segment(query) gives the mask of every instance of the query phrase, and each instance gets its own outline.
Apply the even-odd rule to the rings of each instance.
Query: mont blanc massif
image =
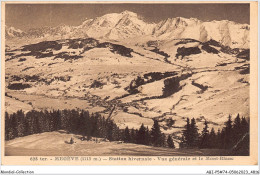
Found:
[[[204,21],[194,18],[189,19],[181,17],[169,18],[156,23],[149,23],[135,13],[128,11],[120,13],[112,13],[92,19],[87,19],[79,26],[60,25],[55,27],[32,28],[25,31],[9,26],[5,27],[6,46],[5,51],[5,109],[9,114],[20,110],[26,111],[37,110],[61,110],[66,109],[87,110],[91,113],[98,113],[106,118],[111,118],[119,128],[139,128],[141,124],[149,128],[153,127],[154,119],[158,121],[161,131],[166,134],[173,134],[173,140],[178,143],[188,117],[195,119],[199,129],[203,128],[206,119],[209,128],[222,129],[230,114],[233,120],[238,114],[249,119],[249,93],[250,83],[249,79],[250,67],[250,26],[226,20],[218,21]]]

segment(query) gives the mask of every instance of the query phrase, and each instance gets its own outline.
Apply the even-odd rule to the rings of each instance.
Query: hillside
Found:
[[[61,131],[53,132],[38,134],[33,135],[15,139],[10,141],[7,141],[5,145],[6,156],[217,156],[223,156],[228,155],[228,151],[224,150],[219,150],[205,149],[201,150],[191,149],[175,149],[155,147],[149,146],[126,143],[112,142],[104,142],[102,141],[97,143],[94,141],[81,141],[78,135],[68,134]],[[65,143],[69,141],[71,137],[75,139],[76,143],[72,144]]]

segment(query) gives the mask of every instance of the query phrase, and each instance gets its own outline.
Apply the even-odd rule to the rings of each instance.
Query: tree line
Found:
[[[64,110],[42,111],[38,111],[34,110],[24,113],[24,111],[20,110],[15,113],[11,114],[5,113],[5,139],[10,140],[19,137],[46,132],[50,132],[60,130],[65,130],[70,133],[79,134],[84,136],[103,137],[108,139],[112,141],[119,139],[119,129],[115,123],[109,118],[106,119],[96,112],[91,114],[87,111],[68,110]]]
[[[196,124],[196,122],[194,118],[191,119],[187,118],[185,127],[184,128],[182,135],[180,144],[180,148],[196,148],[205,149],[203,148],[212,149],[230,149],[240,142],[244,137],[248,135],[249,138],[249,123],[244,116],[241,118],[239,114],[238,114],[234,120],[233,122],[230,114],[228,118],[229,119],[225,122],[225,126],[221,129],[223,130],[218,129],[217,133],[213,128],[209,131],[208,123],[205,119],[204,126],[204,127],[201,133],[199,133],[199,130]],[[246,144],[243,146],[249,148],[249,139],[247,139],[244,144]]]
[[[141,125],[139,129],[133,129],[129,130],[129,129],[127,126],[124,130],[123,139],[124,142],[129,143],[133,143],[137,144],[148,145],[158,147],[164,147],[175,148],[175,146],[172,138],[171,135],[168,135],[167,139],[165,134],[161,132],[159,124],[157,120],[154,120],[154,123],[150,131],[149,128],[144,126],[144,124]]]
[[[127,127],[124,129],[120,129],[111,118],[105,118],[98,113],[93,113],[91,114],[87,111],[83,110],[79,111],[75,110],[66,110],[40,111],[33,110],[25,113],[21,109],[15,113],[11,114],[5,113],[5,140],[10,140],[19,137],[46,132],[50,132],[60,130],[65,130],[71,133],[78,134],[88,138],[95,137],[99,137],[108,139],[110,141],[123,141],[127,143],[131,143],[147,145],[162,147],[166,147],[175,148],[174,143],[170,135],[166,141],[166,136],[162,133],[159,126],[158,121],[154,120],[154,124],[150,131],[148,127],[146,127],[142,124],[139,129],[130,129]]]
[[[105,138],[111,141],[123,141],[126,143],[132,143],[160,147],[164,147],[175,148],[172,136],[170,135],[166,136],[161,130],[158,121],[154,119],[154,123],[151,129],[150,129],[142,124],[139,129],[130,129],[127,127],[124,129],[120,129],[111,118],[106,118],[98,113],[94,113],[90,114],[89,111],[81,110],[66,110],[40,111],[33,110],[26,113],[21,110],[11,114],[5,113],[5,140],[10,140],[19,137],[46,132],[58,131],[59,130],[64,130],[70,133],[81,135],[88,138],[95,137]],[[233,122],[230,115],[225,123],[224,127],[216,132],[213,127],[209,132],[208,122],[205,120],[203,129],[200,134],[194,117],[191,120],[187,118],[180,140],[181,140],[179,144],[180,148],[218,149],[230,149],[242,139],[245,135],[249,133],[249,123],[244,117],[240,118],[239,113]],[[246,142],[246,147],[249,147],[249,138]]]

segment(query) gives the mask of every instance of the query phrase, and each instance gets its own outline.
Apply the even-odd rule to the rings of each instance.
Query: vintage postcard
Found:
[[[212,165],[258,165],[258,82],[257,31],[258,3],[253,1],[237,2],[188,2],[30,2],[2,2],[2,49],[1,66],[2,100],[1,113],[2,119],[1,152],[3,165]]]

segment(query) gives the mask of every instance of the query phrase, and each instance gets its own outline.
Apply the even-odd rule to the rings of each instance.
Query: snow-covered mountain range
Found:
[[[228,46],[232,48],[249,48],[250,26],[247,24],[241,24],[226,20],[205,22],[194,18],[187,19],[182,17],[173,18],[169,18],[159,22],[160,23],[148,23],[135,13],[129,11],[125,11],[121,13],[113,13],[92,19],[86,19],[80,26],[68,26],[64,25],[56,27],[46,27],[31,29],[25,32],[11,27],[6,27],[6,38],[10,39],[18,37],[33,38],[47,38],[62,39],[87,37],[91,37],[99,39],[116,40],[123,40],[142,36],[147,36],[161,40],[188,38],[204,42],[211,40],[215,40],[225,46]]]

